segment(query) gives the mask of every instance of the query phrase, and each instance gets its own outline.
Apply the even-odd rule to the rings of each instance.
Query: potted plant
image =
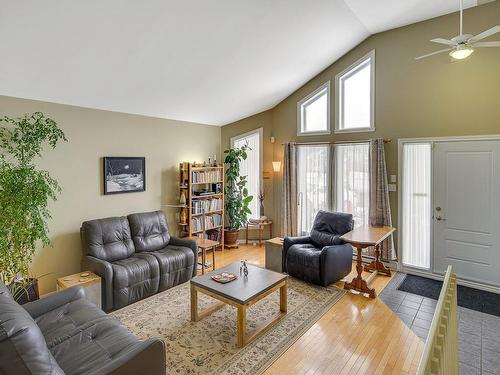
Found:
[[[38,298],[38,280],[30,272],[30,266],[37,245],[40,241],[45,246],[49,244],[47,220],[51,218],[48,206],[50,200],[54,201],[61,190],[56,180],[52,178],[47,171],[39,169],[35,162],[47,145],[54,148],[60,140],[66,141],[63,131],[58,128],[55,121],[46,117],[39,111],[31,115],[26,115],[20,118],[12,118],[6,117],[0,118],[0,264],[0,279],[9,287],[17,301],[24,302]]]
[[[227,221],[227,225],[224,231],[224,241],[226,246],[236,246],[240,228],[247,224],[248,214],[252,214],[248,204],[252,201],[253,197],[248,194],[248,189],[245,187],[247,183],[246,176],[240,176],[240,163],[247,158],[248,145],[245,145],[239,148],[232,148],[224,151],[225,155],[226,172],[225,199],[225,209]]]

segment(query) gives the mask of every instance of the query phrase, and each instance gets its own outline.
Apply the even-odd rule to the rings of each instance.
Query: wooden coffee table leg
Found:
[[[199,320],[198,317],[198,294],[197,290],[195,286],[191,285],[190,287],[191,307],[191,321],[195,322]]]
[[[286,280],[284,285],[280,288],[280,311],[286,313],[287,311],[287,280]]]
[[[356,266],[357,276],[353,278],[351,282],[345,282],[344,289],[349,290],[355,290],[362,293],[368,293],[371,298],[375,298],[376,294],[375,289],[369,288],[367,283],[362,277],[363,268],[362,261],[362,247],[357,247],[357,262]]]
[[[245,345],[246,333],[246,306],[244,305],[238,305],[237,310],[237,346],[241,348]]]
[[[212,270],[215,270],[216,269],[215,260],[215,255],[216,249],[215,245],[212,249],[212,255],[213,261]]]

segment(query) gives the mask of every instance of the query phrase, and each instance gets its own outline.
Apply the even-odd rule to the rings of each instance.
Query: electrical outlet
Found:
[[[396,183],[397,181],[397,175],[390,175],[390,182],[392,183]]]
[[[396,192],[397,190],[397,185],[395,184],[388,184],[388,191],[391,192]]]

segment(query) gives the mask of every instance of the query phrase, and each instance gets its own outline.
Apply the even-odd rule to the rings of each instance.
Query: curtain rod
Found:
[[[340,141],[335,141],[331,142],[327,141],[307,142],[291,142],[289,143],[293,143],[297,145],[311,145],[332,144],[338,144],[359,143],[364,143],[369,142],[372,140],[369,139],[365,140],[360,140]],[[385,143],[389,143],[393,140],[389,138],[384,138],[383,141]],[[285,145],[287,143],[281,143],[281,145]]]

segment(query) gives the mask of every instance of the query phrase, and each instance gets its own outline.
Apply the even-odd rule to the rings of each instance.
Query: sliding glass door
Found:
[[[309,233],[314,219],[318,211],[330,207],[330,197],[329,193],[330,181],[330,145],[299,145],[297,157],[298,202],[298,231],[299,235],[305,235]]]
[[[402,205],[401,210],[402,226],[401,230],[402,260],[403,265],[413,267],[425,269],[430,269],[431,241],[431,159],[431,143],[428,142],[424,143],[403,143],[402,154],[402,195],[401,201]]]

